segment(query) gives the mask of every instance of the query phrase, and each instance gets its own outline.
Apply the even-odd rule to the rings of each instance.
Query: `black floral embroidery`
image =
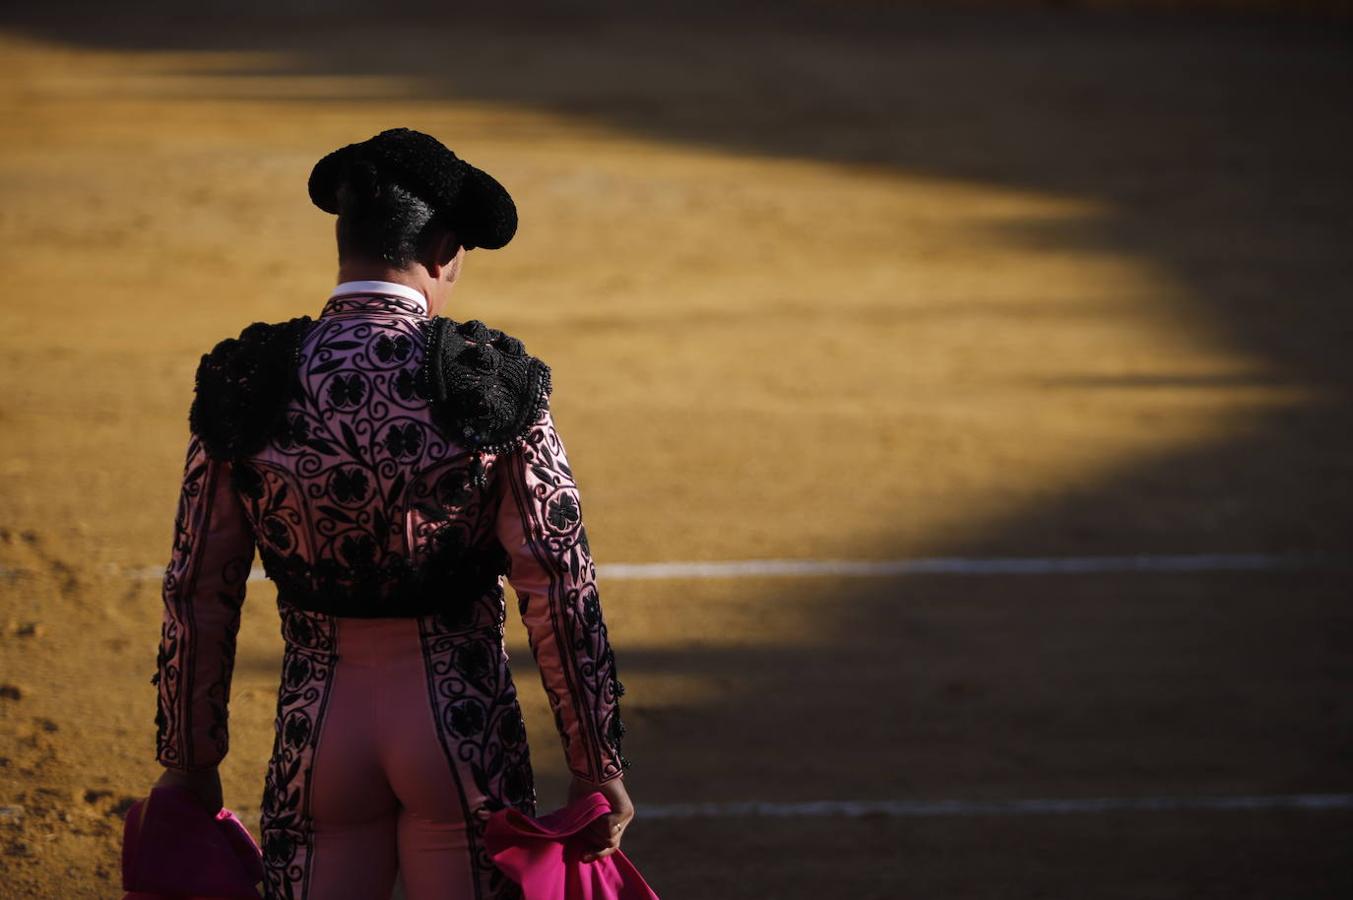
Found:
[[[564,530],[579,520],[579,512],[576,500],[571,494],[563,494],[551,500],[547,514],[547,519],[556,530]]]
[[[520,898],[520,889],[494,863],[483,844],[483,832],[493,811],[509,806],[531,816],[536,815],[537,798],[524,721],[499,629],[493,628],[459,631],[441,616],[422,616],[418,622],[434,719],[446,758],[466,808],[467,834],[479,897]],[[469,804],[470,797],[480,797],[478,804]]]
[[[275,546],[284,551],[289,550],[292,545],[292,541],[290,531],[285,523],[279,516],[269,515],[263,519],[264,532],[268,541]]]
[[[329,400],[334,406],[341,407],[355,406],[359,404],[365,394],[366,386],[360,375],[355,374],[349,375],[335,375],[330,381],[328,391]]]
[[[310,429],[308,421],[301,415],[289,415],[287,419],[286,427],[277,437],[278,444],[285,448],[292,448],[307,442],[310,436]]]
[[[598,596],[595,590],[587,590],[583,597],[583,623],[590,628],[596,628],[601,622],[602,615]]]
[[[271,448],[234,459],[232,482],[249,507],[265,572],[278,584],[280,597],[302,609],[339,615],[414,615],[457,603],[463,610],[491,590],[506,569],[505,553],[492,539],[491,517],[482,502],[467,514],[465,508],[490,471],[484,452],[455,457],[466,445],[428,419],[428,402],[420,393],[414,367],[377,368],[412,358],[421,334],[417,317],[343,322],[336,301],[333,314],[323,317],[303,335],[297,354],[300,373]],[[431,524],[413,535],[417,545],[405,546],[400,522],[414,508]],[[320,474],[328,472],[324,498],[313,492]],[[411,465],[434,463],[410,479]],[[344,404],[344,415],[335,419],[331,412]]]
[[[393,457],[402,457],[416,455],[422,447],[422,432],[416,424],[410,423],[405,425],[394,424],[390,425],[386,433],[385,442],[385,448]]]
[[[543,562],[550,579],[549,595],[557,624],[563,669],[569,674],[574,713],[585,749],[570,747],[570,735],[563,722],[565,698],[547,688],[547,695],[569,760],[585,759],[592,771],[573,771],[592,780],[604,780],[631,768],[631,761],[622,754],[621,738],[625,732],[618,703],[625,690],[620,681],[596,586],[595,568],[582,519],[577,487],[547,406],[542,410],[524,442],[519,462],[510,468],[510,486],[527,515],[541,520],[541,527],[527,530],[535,558]],[[525,613],[530,598],[520,595],[520,612]]]
[[[359,468],[338,469],[334,474],[331,482],[330,491],[332,497],[340,503],[360,503],[368,497],[369,483],[366,473]]]
[[[306,900],[314,848],[314,835],[309,789],[316,747],[332,685],[336,645],[332,619],[321,614],[311,613],[280,603],[281,630],[285,641],[274,730],[275,737],[262,797],[260,824],[264,862],[266,895],[269,900]]]
[[[208,701],[207,705],[211,718],[207,733],[214,749],[214,758],[225,758],[229,748],[228,707],[232,682],[238,630],[241,619],[243,596],[241,591],[239,596],[223,593],[218,594],[218,602],[226,604],[233,610],[233,614],[220,634],[220,646],[214,655],[217,662],[217,671],[209,683],[207,693]],[[240,577],[240,583],[244,581],[245,576]]]
[[[248,408],[269,425],[253,429],[272,438],[273,457],[253,440],[220,448],[234,460],[233,485],[248,505],[265,568],[287,598],[302,609],[353,612],[368,603],[373,613],[429,608],[440,578],[458,586],[437,600],[486,591],[506,570],[506,555],[492,540],[483,514],[467,529],[461,507],[488,485],[492,456],[512,449],[549,393],[549,367],[526,353],[522,342],[481,322],[422,317],[411,300],[389,296],[342,296],[331,299],[319,321],[302,317],[279,326],[251,325],[238,341],[219,344],[206,381],[221,391],[199,391],[194,420],[209,429],[216,418],[237,421],[228,411]],[[473,452],[429,494],[407,476],[407,465],[434,462],[468,446]],[[435,528],[418,527],[419,548],[398,547],[399,523],[414,508]],[[327,500],[303,493],[327,471]],[[422,351],[421,368],[400,366]],[[367,314],[354,325],[348,314]],[[389,318],[368,318],[371,313],[391,313]],[[322,593],[338,598],[326,606]],[[300,372],[283,379],[288,367]],[[425,417],[430,401],[434,420]]]
[[[182,722],[177,712],[182,690],[180,669],[173,661],[179,654],[179,629],[176,623],[166,618],[161,627],[161,635],[157,657],[157,670],[151,680],[157,687],[157,709],[155,718],[156,732],[157,759],[162,765],[175,766],[184,765],[184,746],[188,738],[183,732]]]
[[[410,401],[417,396],[416,377],[411,369],[400,369],[394,383],[397,395],[404,401]]]
[[[375,355],[383,362],[387,363],[393,360],[403,361],[408,358],[412,351],[412,343],[406,335],[399,335],[392,339],[387,335],[381,335],[377,340],[375,346]]]
[[[204,551],[218,503],[218,488],[224,475],[223,464],[209,457],[201,437],[190,436],[175,525],[172,554],[163,576],[162,595],[165,606],[153,684],[157,685],[156,728],[156,759],[167,767],[185,769],[215,764],[228,753],[228,708],[236,640],[247,577],[255,553],[252,538],[239,523],[216,538],[224,542],[209,557]]]
[[[469,702],[454,704],[450,711],[450,725],[452,733],[458,737],[469,737],[477,735],[483,730],[484,722],[484,715],[482,709],[479,705]]]
[[[428,519],[425,525],[414,534],[416,554],[387,548],[391,522],[401,512],[397,506],[378,509],[369,522],[358,520],[361,510],[350,513],[336,505],[318,504],[316,512],[326,517],[300,529],[290,524],[296,517],[289,498],[297,494],[289,472],[256,461],[236,464],[242,482],[251,488],[243,493],[250,517],[261,521],[259,553],[265,572],[278,586],[278,597],[296,607],[315,612],[363,617],[424,614],[441,609],[467,610],[497,589],[507,566],[507,554],[492,535],[493,511],[484,494],[469,489],[469,462],[462,458],[426,471],[399,492]],[[301,540],[304,534],[319,535],[333,553],[311,561]],[[348,490],[361,481],[347,468],[337,467],[335,473],[347,472]],[[328,496],[337,502],[341,499],[335,490],[336,476],[330,477]],[[369,500],[374,487],[369,482],[364,489]]]
[[[370,570],[374,564],[377,549],[374,539],[368,534],[347,535],[341,541],[341,552],[344,562],[354,570]]]

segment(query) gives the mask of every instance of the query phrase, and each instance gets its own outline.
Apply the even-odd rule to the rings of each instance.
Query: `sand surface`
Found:
[[[1353,529],[1351,55],[1347,25],[1076,10],[958,13],[804,3],[771,15],[552,12],[496,21],[487,11],[375,20],[367,13],[283,16],[251,3],[242,17],[117,15],[71,4],[0,15],[0,896],[117,898],[122,813],[155,779],[153,674],[161,605],[154,570],[167,563],[197,357],[250,322],[317,314],[335,279],[332,219],[307,202],[305,177],[324,152],[400,124],[431,132],[509,186],[521,210],[520,233],[506,250],[471,252],[449,315],[506,328],[554,367],[556,417],[577,475],[597,562],[1348,551]],[[1353,576],[1338,566],[1291,572],[601,581],[602,601],[625,686],[627,781],[639,810],[624,847],[664,898],[1344,897],[1353,891],[1353,811],[1132,812],[1039,816],[647,818],[643,806],[693,801],[934,800],[1353,793]],[[281,651],[271,583],[252,582],[239,638],[225,800],[256,830]],[[564,764],[519,621],[508,622],[543,810],[563,802]]]

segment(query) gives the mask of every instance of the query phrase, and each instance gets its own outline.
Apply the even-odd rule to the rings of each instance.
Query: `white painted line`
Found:
[[[1107,797],[1072,799],[1035,799],[1000,801],[819,801],[772,803],[768,802],[644,803],[637,808],[638,818],[691,818],[741,816],[764,817],[851,817],[874,816],[909,818],[955,816],[1017,816],[1059,814],[1089,814],[1143,811],[1238,811],[1273,810],[1317,811],[1353,809],[1353,794],[1319,794],[1232,796],[1203,796]]]
[[[707,579],[822,576],[843,577],[879,577],[922,574],[945,575],[1034,575],[1141,572],[1198,572],[1253,571],[1308,568],[1331,561],[1325,556],[1296,554],[1186,554],[1164,555],[1141,554],[1137,555],[1048,557],[940,557],[882,560],[806,560],[780,559],[598,564],[598,578],[608,580]],[[148,567],[136,570],[134,576],[143,580],[158,580],[164,576],[164,567]],[[266,577],[262,568],[255,567],[248,580],[262,580]]]
[[[968,575],[975,574],[1051,574],[1150,571],[1180,572],[1259,570],[1307,566],[1315,560],[1307,557],[1264,554],[1203,554],[1199,555],[1148,555],[1057,557],[941,557],[883,560],[752,560],[707,562],[617,563],[598,565],[598,577],[622,580],[673,578],[713,578],[806,576],[869,577],[918,574]]]

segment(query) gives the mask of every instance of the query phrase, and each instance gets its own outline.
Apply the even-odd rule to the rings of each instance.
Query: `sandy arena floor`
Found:
[[[450,315],[508,329],[554,367],[556,415],[581,487],[598,563],[716,560],[1324,552],[1347,557],[1353,525],[1352,255],[1353,62],[1347,25],[1063,10],[939,14],[902,11],[883,3],[787,6],[773,18],[686,10],[681,17],[539,12],[510,21],[440,10],[388,21],[352,14],[282,18],[253,3],[241,19],[100,12],[62,3],[0,15],[0,765],[0,897],[117,898],[122,811],[154,781],[154,664],[161,603],[153,571],[167,563],[197,357],[250,322],[317,313],[335,280],[332,219],[309,204],[305,177],[324,152],[399,124],[429,131],[507,184],[521,208],[521,231],[506,250],[471,254]],[[623,847],[664,898],[1334,898],[1353,894],[1353,808],[1120,811],[1030,815],[645,817],[645,808],[694,801],[973,801],[1353,794],[1353,574],[1346,565],[1295,571],[610,580],[600,587],[625,693],[630,791],[639,809]],[[252,582],[239,638],[225,801],[256,829],[281,650],[270,583]],[[563,801],[563,760],[519,621],[509,623],[543,809]]]

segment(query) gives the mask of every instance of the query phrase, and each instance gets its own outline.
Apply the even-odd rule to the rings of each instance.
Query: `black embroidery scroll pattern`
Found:
[[[451,608],[466,616],[495,588],[506,568],[506,554],[483,536],[493,530],[484,523],[483,494],[475,484],[484,468],[483,453],[471,455],[434,425],[413,373],[421,362],[422,319],[397,315],[386,318],[335,313],[319,319],[299,350],[300,389],[285,413],[285,424],[266,452],[236,462],[235,485],[257,533],[262,563],[284,599],[301,608],[342,616],[411,616]],[[369,314],[369,306],[352,307]]]
[[[598,770],[585,776],[595,781],[603,781],[629,768],[632,763],[621,754],[621,739],[626,730],[620,714],[619,701],[625,690],[620,681],[596,586],[596,571],[582,518],[579,492],[551,415],[547,408],[539,415],[522,448],[523,461],[532,474],[527,492],[531,518],[539,525],[527,530],[533,553],[551,577],[550,598],[560,635],[561,661],[581,709],[575,709],[581,737],[588,745],[587,757]],[[547,691],[558,724],[561,698]]]
[[[419,630],[434,722],[461,798],[475,874],[476,897],[497,900],[519,900],[521,891],[490,858],[481,838],[491,812],[509,806],[534,817],[537,801],[525,725],[499,627],[464,630],[445,616],[430,615],[419,617]],[[483,798],[479,804],[470,804],[470,796]]]
[[[265,780],[260,819],[267,900],[303,900],[307,898],[314,848],[310,785],[316,749],[331,688],[334,665],[337,660],[333,619],[325,615],[299,610],[279,602],[282,632],[285,642],[275,722],[275,740]]]
[[[252,567],[252,559],[236,558],[226,561],[222,574],[222,585],[228,589],[218,592],[217,601],[231,609],[231,616],[219,636],[220,646],[217,654],[218,670],[208,689],[208,708],[212,718],[208,732],[218,758],[223,758],[229,749],[228,705],[233,677],[238,632],[249,572]]]
[[[156,729],[156,755],[160,764],[169,767],[180,767],[184,765],[184,742],[182,736],[182,718],[178,714],[182,675],[175,660],[178,656],[180,636],[177,623],[167,617],[162,622],[157,661],[157,671],[150,681],[158,686],[157,694]]]
[[[327,301],[321,313],[322,318],[353,313],[363,314],[380,313],[390,313],[403,315],[426,316],[425,309],[423,305],[411,299],[395,295],[344,294],[332,297]]]
[[[447,510],[435,510],[441,524],[420,536],[426,539],[410,548],[404,526],[411,505],[453,495],[466,479],[464,471],[449,471],[436,485],[410,485],[410,474],[448,463],[462,447],[446,438],[427,417],[427,404],[414,386],[423,336],[416,318],[356,319],[337,315],[321,318],[301,348],[302,387],[286,412],[286,424],[267,452],[237,468],[237,485],[256,524],[263,567],[279,586],[279,593],[300,606],[337,615],[406,615],[454,602],[466,604],[493,587],[503,568],[492,548],[478,548]]]
[[[258,459],[236,463],[236,484],[249,516],[262,536],[258,542],[265,571],[279,584],[279,597],[299,607],[328,614],[360,617],[418,615],[442,610],[468,620],[478,617],[489,623],[484,602],[499,587],[508,559],[493,534],[489,494],[470,488],[472,462],[464,455],[419,473],[406,485],[402,474],[394,480],[401,499],[370,497],[367,509],[348,509],[347,517],[355,521],[399,522],[408,508],[410,525],[383,525],[395,547],[379,556],[373,541],[338,516],[343,504],[363,497],[352,484],[361,480],[349,475],[341,488],[331,484],[324,503],[296,503],[305,487],[290,471],[270,460]]]
[[[492,517],[496,512],[488,494],[473,485],[478,468],[469,454],[462,454],[457,457],[420,471],[407,487],[405,497],[409,508],[419,513],[419,525],[412,530],[415,557],[424,558],[438,553],[440,548],[451,546],[469,548],[481,545],[493,531]]]
[[[166,767],[187,769],[199,764],[195,756],[192,701],[199,648],[194,619],[196,602],[216,602],[232,610],[217,655],[220,664],[207,690],[209,720],[207,731],[219,759],[228,751],[228,701],[234,660],[235,638],[252,558],[231,557],[223,562],[221,572],[200,572],[202,541],[208,537],[215,491],[223,464],[209,457],[202,439],[190,433],[174,528],[171,556],[163,577],[162,596],[168,613],[162,622],[155,674],[150,681],[157,686],[156,735],[157,760]],[[219,587],[211,601],[196,596],[197,585],[206,577]]]
[[[442,597],[435,607],[452,627],[491,626],[502,627],[505,617],[501,577],[506,571],[509,561],[495,534],[496,507],[491,493],[477,488],[474,483],[481,464],[468,454],[464,454],[419,472],[405,490],[409,510],[418,512],[410,529],[412,549],[411,562],[433,593]]]
[[[452,606],[468,607],[494,587],[508,565],[502,549],[476,540],[451,514],[433,514],[430,528],[411,506],[426,497],[412,496],[414,476],[462,455],[470,469],[454,476],[477,493],[487,486],[487,458],[514,447],[549,393],[549,366],[527,353],[518,339],[475,320],[463,323],[424,315],[419,305],[403,297],[333,297],[318,321],[302,316],[283,323],[255,323],[203,356],[191,418],[215,457],[234,461],[232,484],[247,503],[263,566],[285,600],[304,609],[336,615],[418,615]]]
[[[182,657],[183,637],[178,623],[184,612],[176,609],[173,617],[166,615],[162,623],[156,673],[152,680],[158,686],[157,733],[157,759],[165,767],[187,767],[190,753],[187,714],[180,703],[189,680]],[[186,464],[175,521],[171,557],[164,574],[162,589],[166,604],[175,605],[189,576],[188,567],[192,562],[193,537],[201,531],[201,518],[208,464],[197,451],[200,441],[194,436],[190,438]]]

